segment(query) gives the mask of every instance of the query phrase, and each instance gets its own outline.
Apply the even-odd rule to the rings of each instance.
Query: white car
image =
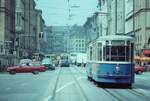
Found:
[[[49,58],[44,58],[42,61],[42,63],[46,68],[51,70],[55,70],[55,68],[54,64],[53,64],[51,59]]]

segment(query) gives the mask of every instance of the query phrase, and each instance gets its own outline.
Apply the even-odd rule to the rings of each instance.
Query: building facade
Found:
[[[140,56],[144,53],[142,51],[145,49],[150,49],[150,25],[149,21],[150,13],[150,0],[108,0],[99,0],[98,3],[98,5],[99,9],[98,14],[94,14],[92,17],[88,18],[85,24],[84,25],[85,28],[89,38],[86,39],[90,40],[94,40],[94,38],[91,38],[97,34],[90,34],[93,33],[95,30],[95,33],[98,33],[98,36],[117,34],[118,35],[127,35],[131,36],[135,38],[135,54],[139,56]],[[93,35],[92,37],[90,36]]]
[[[97,14],[96,14],[90,17],[88,17],[88,18],[84,25],[83,26],[86,36],[86,44],[87,44],[93,40],[95,40],[97,37],[98,39],[98,37],[100,33],[97,31],[101,29],[98,29],[97,22],[98,24],[97,19]]]
[[[98,7],[99,7],[99,11],[101,22],[102,27],[101,28],[102,32],[102,36],[105,35],[113,35],[115,34],[120,35],[125,34],[125,0],[99,0]]]
[[[69,34],[68,31],[69,30],[68,26],[48,26],[44,28],[44,33],[46,37],[46,40],[42,46],[44,50],[42,51],[45,51],[47,53],[57,53],[55,54],[63,53],[67,53],[68,48],[67,50],[68,44],[67,42]]]
[[[109,28],[110,27],[108,23],[109,20],[108,19],[110,12],[107,12],[110,10],[108,8],[109,4],[109,0],[99,0],[98,7],[99,7],[99,11],[97,12],[98,16],[97,15],[98,23],[99,27],[98,25],[99,31],[98,29],[99,33],[99,37],[104,36],[110,34],[109,31],[108,27]]]
[[[125,14],[124,16],[125,12],[125,0],[112,0],[108,3],[110,3],[109,10],[110,8],[110,34],[124,35],[125,33]]]
[[[0,0],[0,60],[1,65],[13,65],[13,61],[14,55],[13,56],[14,51],[14,47],[15,31],[15,0]]]
[[[69,51],[68,49],[69,53],[85,53],[86,51],[86,35],[83,27],[81,26],[74,25],[71,29],[71,32],[69,38],[69,42],[70,46],[69,44]]]
[[[23,37],[25,40],[25,44],[24,42],[25,46],[24,49],[23,56],[30,58],[31,58],[32,52],[33,54],[36,50],[36,45],[37,47],[36,42],[36,33],[37,35],[36,30],[36,14],[35,7],[36,5],[34,0],[24,0],[25,2],[25,35],[20,36]]]
[[[36,24],[37,22],[36,27],[36,44],[37,50],[36,48],[37,52],[41,53],[40,52],[42,47],[41,46],[44,41],[46,41],[46,37],[44,33],[45,22],[43,18],[42,17],[42,11],[40,10],[36,10]]]
[[[24,40],[25,42],[23,35],[25,35],[25,0],[16,0],[16,4],[15,17],[15,28],[16,34],[15,43],[15,47],[17,59],[18,61],[16,62],[18,62],[20,58],[23,54],[24,46]]]
[[[16,32],[16,51],[18,59],[18,60],[22,58],[31,58],[33,53],[39,52],[40,48],[40,43],[41,45],[42,38],[40,38],[40,36],[43,31],[44,25],[45,23],[42,17],[42,11],[40,10],[35,9],[36,4],[34,0],[16,0]]]
[[[150,16],[150,0],[126,0],[126,10],[125,14],[126,24],[126,33],[129,35],[131,35],[135,37],[135,54],[138,56],[142,56],[142,50],[145,49],[150,49],[150,18],[149,20]]]

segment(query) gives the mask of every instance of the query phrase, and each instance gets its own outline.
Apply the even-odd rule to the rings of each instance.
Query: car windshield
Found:
[[[26,62],[24,63],[20,63],[19,66],[30,66],[34,65],[30,62]]]
[[[19,64],[25,64],[33,61],[30,59],[21,59]]]
[[[36,67],[42,66],[41,65],[41,63],[37,62],[33,62],[32,65]]]
[[[42,60],[42,64],[52,64],[52,63],[51,59],[47,58],[46,58]]]

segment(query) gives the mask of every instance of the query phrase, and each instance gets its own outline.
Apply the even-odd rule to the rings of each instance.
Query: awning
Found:
[[[150,57],[141,57],[141,61],[146,62],[150,62]]]
[[[143,52],[144,55],[148,55],[149,54],[150,56],[150,49],[144,49]]]
[[[135,61],[148,62],[150,62],[150,57],[146,57],[142,56],[144,57],[136,56],[134,58]]]
[[[135,56],[134,59],[136,61],[140,61],[141,59],[141,57],[139,56]]]

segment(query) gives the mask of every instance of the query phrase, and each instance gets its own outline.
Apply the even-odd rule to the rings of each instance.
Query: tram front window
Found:
[[[129,50],[129,46],[106,46],[105,51],[106,49],[105,55],[106,53],[106,57],[105,60],[108,61],[129,61],[129,55],[130,57]]]

